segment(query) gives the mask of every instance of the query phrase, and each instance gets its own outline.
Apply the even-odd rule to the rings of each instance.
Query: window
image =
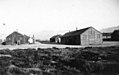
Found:
[[[93,33],[93,31],[90,31],[91,36]]]
[[[93,35],[95,35],[95,31],[93,31]]]
[[[22,40],[21,36],[20,39],[21,40]]]
[[[91,35],[88,35],[89,40],[91,37]]]
[[[100,34],[97,34],[97,38],[100,38]]]
[[[83,35],[83,39],[87,39],[87,35]]]
[[[11,40],[11,38],[8,38],[8,40]]]

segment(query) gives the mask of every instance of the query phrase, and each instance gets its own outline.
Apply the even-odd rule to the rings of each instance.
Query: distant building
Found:
[[[102,33],[103,37],[103,40],[106,41],[110,41],[111,39],[111,34],[113,33]]]
[[[30,39],[28,40],[30,44],[33,44],[33,39],[32,38],[28,38]]]
[[[63,35],[56,35],[50,38],[50,42],[61,43],[61,36]]]
[[[28,40],[30,45],[31,44],[34,44],[35,43],[34,34],[32,38],[31,36]]]
[[[113,41],[119,41],[119,30],[115,30],[111,35]]]
[[[6,44],[8,45],[12,45],[19,44],[17,45],[21,44],[25,44],[28,43],[29,36],[25,35],[22,34],[17,32],[18,31],[14,31],[14,32],[7,36],[6,39]]]
[[[103,40],[102,39],[102,33],[95,29],[96,28],[91,27],[87,27],[87,28],[82,29],[70,32],[67,33],[63,35],[61,39],[61,43],[64,44],[77,45],[87,45],[98,44],[102,44]]]

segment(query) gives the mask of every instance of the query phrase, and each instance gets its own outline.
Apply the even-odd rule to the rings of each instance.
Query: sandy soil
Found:
[[[114,46],[119,46],[119,42],[103,42],[103,44],[101,45],[90,45],[86,46],[78,45],[68,45],[54,44],[43,44],[36,42],[38,43],[33,44],[29,44],[19,45],[0,45],[0,50],[3,49],[12,49],[10,50],[15,49],[20,49],[33,48],[53,48],[51,47],[63,48],[67,47],[76,48],[89,47],[101,47]]]

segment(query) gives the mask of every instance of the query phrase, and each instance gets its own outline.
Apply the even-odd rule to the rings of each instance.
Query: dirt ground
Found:
[[[37,49],[38,48],[53,48],[51,47],[63,48],[67,47],[76,48],[89,47],[102,47],[115,46],[119,46],[119,42],[115,42],[117,41],[113,42],[103,42],[103,44],[101,45],[90,45],[86,46],[78,45],[69,45],[55,44],[44,44],[36,42],[35,44],[31,44],[17,45],[0,45],[0,50],[3,49],[11,49],[9,50],[16,49],[22,49],[33,48]]]

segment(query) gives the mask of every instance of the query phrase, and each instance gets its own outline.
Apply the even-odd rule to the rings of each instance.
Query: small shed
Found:
[[[102,33],[103,37],[103,40],[106,41],[110,41],[111,39],[111,34],[113,33]]]
[[[114,30],[114,31],[111,35],[113,41],[119,41],[119,30]]]
[[[25,35],[22,34],[16,31],[14,31],[14,32],[7,36],[6,39],[6,44],[8,45],[12,45],[19,44],[17,45],[24,44],[28,43],[29,36]]]
[[[61,39],[62,35],[54,35],[54,36],[50,38],[50,42],[61,43]]]
[[[32,38],[31,36],[28,40],[30,45],[31,44],[34,44],[35,43],[34,34]]]
[[[89,27],[85,28],[78,30],[70,32],[69,32],[65,34],[61,37],[61,43],[64,44],[77,45],[87,45],[98,44],[102,44],[103,40],[102,39],[102,33],[94,28],[92,27]]]

